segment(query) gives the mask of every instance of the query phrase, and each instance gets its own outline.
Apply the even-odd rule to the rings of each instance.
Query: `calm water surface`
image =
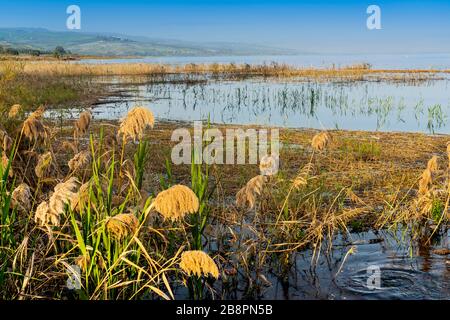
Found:
[[[402,131],[434,133],[450,133],[448,117],[450,113],[450,79],[444,73],[441,80],[432,80],[416,83],[367,81],[346,83],[334,82],[321,83],[296,80],[267,80],[259,79],[228,81],[209,79],[197,79],[188,83],[163,81],[159,79],[150,79],[144,84],[124,86],[117,78],[112,86],[116,90],[120,90],[122,96],[112,96],[100,102],[94,109],[94,116],[98,119],[116,119],[125,115],[130,108],[138,104],[150,108],[158,119],[165,119],[185,121],[203,120],[209,117],[213,123],[236,124],[253,124],[297,128],[340,129],[382,131]],[[72,115],[76,118],[78,110],[74,109]]]

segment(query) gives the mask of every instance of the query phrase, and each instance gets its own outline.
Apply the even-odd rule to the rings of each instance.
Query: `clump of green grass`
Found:
[[[381,148],[378,142],[374,141],[364,141],[353,139],[348,138],[340,141],[339,150],[343,156],[348,156],[353,158],[359,161],[371,161],[379,159],[381,154]]]

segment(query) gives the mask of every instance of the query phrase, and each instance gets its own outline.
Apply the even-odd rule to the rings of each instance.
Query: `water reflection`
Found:
[[[333,82],[321,83],[291,80],[287,81],[254,79],[222,81],[203,77],[177,80],[171,79],[152,79],[145,82],[131,85],[116,84],[115,89],[121,91],[121,97],[112,97],[96,106],[95,111],[96,118],[116,118],[122,116],[135,104],[147,105],[159,119],[166,119],[188,121],[210,118],[215,123],[247,124],[256,124],[289,127],[330,128],[361,130],[402,131],[420,131],[430,133],[442,133],[447,131],[449,124],[447,120],[450,104],[449,78],[417,83],[363,82]]]

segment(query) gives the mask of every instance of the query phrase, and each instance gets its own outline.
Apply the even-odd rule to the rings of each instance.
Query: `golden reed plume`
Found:
[[[32,198],[32,196],[30,188],[26,183],[22,183],[17,187],[16,187],[12,193],[11,198],[11,207],[16,208],[20,211],[24,212],[28,212],[31,208],[32,202],[31,204]]]
[[[88,169],[91,163],[92,159],[90,151],[86,150],[85,150],[76,154],[68,163],[69,169],[73,172],[77,172],[81,170],[85,170]]]
[[[41,120],[42,116],[44,112],[44,107],[39,107],[35,112],[31,113],[28,117],[24,122],[22,128],[22,133],[28,140],[32,141],[36,141],[40,140],[44,141],[50,137],[50,131],[48,127],[44,126]]]
[[[427,167],[423,172],[419,181],[419,194],[423,196],[429,192],[429,189],[432,184],[432,181],[433,173],[438,170],[438,167],[437,156],[433,156],[427,163]]]
[[[428,162],[427,165],[427,169],[428,169],[432,172],[436,171],[437,169],[438,171],[438,164],[437,160],[438,160],[437,156],[433,156]]]
[[[5,152],[10,150],[12,146],[13,142],[13,141],[9,136],[7,132],[1,129],[0,130],[0,139],[2,150]]]
[[[174,221],[183,218],[186,214],[191,213],[196,213],[199,209],[199,200],[195,193],[188,187],[183,185],[175,185],[166,190],[162,191],[157,196],[149,209],[154,208],[158,212],[166,219]]]
[[[261,175],[270,176],[271,176],[277,173],[279,168],[279,159],[278,155],[272,154],[274,155],[265,155],[260,161],[259,170],[260,168]]]
[[[70,179],[55,186],[54,191],[48,202],[44,201],[39,205],[35,213],[35,222],[42,226],[52,225],[53,226],[60,226],[60,216],[65,210],[67,204],[72,210],[75,209],[78,203],[78,193],[77,191],[79,184],[78,180],[74,177],[70,178]]]
[[[88,255],[79,255],[75,260],[75,264],[84,272],[86,271],[87,267],[91,262],[90,256]]]
[[[47,152],[43,154],[42,154],[38,157],[38,161],[36,166],[35,168],[35,172],[36,176],[40,179],[42,179],[46,177],[50,174],[52,167],[52,161],[53,161],[51,152]]]
[[[264,185],[266,181],[266,177],[262,175],[259,175],[251,179],[250,179],[244,187],[240,189],[236,195],[236,205],[239,207],[246,207],[248,204],[248,208],[251,209],[255,206],[256,200],[257,195],[261,195]]]
[[[448,167],[450,170],[450,140],[448,143],[447,141],[446,154],[447,152],[448,163]]]
[[[194,275],[198,277],[211,275],[213,277],[217,279],[219,276],[219,271],[217,266],[213,259],[209,255],[202,251],[198,250],[193,250],[191,251],[186,251],[182,253],[181,258],[180,266],[183,271],[190,276]]]
[[[20,104],[14,104],[10,109],[8,113],[8,117],[9,119],[13,119],[17,117],[22,110],[22,108]]]
[[[119,214],[115,216],[108,218],[105,225],[108,232],[116,238],[119,239],[123,238],[127,236],[135,233],[139,225],[137,217],[131,213],[126,214]]]
[[[75,123],[75,137],[79,137],[85,134],[88,130],[92,119],[92,115],[90,111],[86,110],[81,113],[79,118]]]
[[[124,140],[131,139],[135,141],[142,138],[144,131],[147,127],[153,128],[154,124],[154,117],[151,111],[144,107],[136,107],[129,111],[126,117],[122,119],[120,125],[119,129],[118,134],[122,136]]]
[[[326,148],[326,147],[329,143],[331,139],[331,135],[327,132],[326,131],[316,134],[313,138],[311,144],[312,148],[317,151],[320,151]]]
[[[10,162],[8,157],[4,151],[2,151],[1,165],[2,165],[3,170],[5,170]],[[12,167],[13,166],[10,166],[8,176],[11,177],[12,177],[14,173]]]

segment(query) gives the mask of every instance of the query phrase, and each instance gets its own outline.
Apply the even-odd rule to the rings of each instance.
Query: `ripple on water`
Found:
[[[410,268],[386,266],[380,266],[380,288],[375,288],[369,281],[370,273],[365,269],[361,269],[343,276],[339,279],[338,284],[344,291],[361,298],[364,297],[370,299],[449,299],[448,289],[444,281],[440,281],[432,274],[416,270]]]

